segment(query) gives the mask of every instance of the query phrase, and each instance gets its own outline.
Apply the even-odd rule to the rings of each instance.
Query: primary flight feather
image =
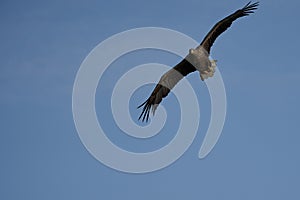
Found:
[[[149,121],[149,114],[152,109],[153,115],[157,107],[164,97],[166,97],[175,85],[185,76],[197,70],[200,72],[201,81],[209,77],[212,77],[215,71],[216,64],[216,60],[209,60],[210,50],[213,44],[217,37],[225,31],[231,26],[232,22],[241,17],[246,16],[254,12],[259,4],[258,2],[252,3],[250,2],[242,8],[233,13],[217,23],[208,33],[200,44],[196,49],[191,49],[188,55],[178,64],[163,75],[151,94],[149,98],[142,104],[137,108],[143,107],[142,114],[138,117],[143,121]]]

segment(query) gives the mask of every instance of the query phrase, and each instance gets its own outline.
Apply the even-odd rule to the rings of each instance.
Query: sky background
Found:
[[[247,1],[196,0],[178,1],[139,1],[135,0],[115,1],[5,1],[0,1],[0,125],[0,199],[146,199],[204,199],[208,200],[227,199],[269,199],[276,200],[300,198],[300,154],[299,107],[300,95],[299,90],[300,72],[298,60],[300,27],[299,0],[263,0],[257,12],[249,17],[237,20],[229,30],[219,37],[212,49],[211,56],[217,60],[226,88],[228,105],[226,122],[220,139],[211,153],[204,160],[199,160],[197,155],[209,122],[210,109],[209,96],[205,85],[200,81],[197,73],[189,75],[188,79],[194,87],[199,99],[201,108],[201,123],[196,139],[186,153],[178,160],[167,168],[149,174],[129,174],[116,171],[105,166],[90,155],[81,142],[74,125],[72,113],[72,89],[76,74],[83,60],[96,45],[112,35],[132,28],[152,26],[170,28],[186,34],[200,42],[212,26],[219,20],[245,5]],[[165,144],[174,136],[170,135],[177,128],[178,114],[176,98],[172,95],[163,102],[169,112],[173,112],[162,133],[148,141],[135,140],[124,135],[113,122],[109,108],[111,89],[118,77],[138,64],[157,62],[172,66],[181,60],[176,56],[165,52],[150,50],[144,50],[126,55],[113,63],[99,84],[96,96],[96,104],[98,117],[113,142],[129,150],[139,152],[157,149]],[[154,87],[150,85],[139,89],[133,96],[130,106],[131,114],[135,121],[139,113],[133,108],[142,103]]]

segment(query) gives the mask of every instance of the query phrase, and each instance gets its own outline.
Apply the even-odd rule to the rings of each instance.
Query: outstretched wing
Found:
[[[225,31],[231,26],[232,22],[241,17],[246,16],[254,12],[259,4],[259,2],[255,2],[252,5],[250,1],[248,4],[243,7],[243,8],[238,10],[217,23],[204,38],[200,45],[204,47],[209,54],[210,52],[210,50],[213,44],[217,37]]]
[[[142,104],[137,108],[144,106],[141,114],[139,117],[139,121],[141,118],[143,122],[145,120],[148,121],[149,117],[150,109],[154,113],[157,107],[164,97],[166,97],[175,85],[185,76],[190,73],[196,71],[195,67],[191,64],[185,59],[184,59],[174,67],[167,72],[161,77],[159,82],[156,86],[148,99]]]

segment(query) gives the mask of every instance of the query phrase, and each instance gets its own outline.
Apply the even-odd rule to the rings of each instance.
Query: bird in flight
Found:
[[[259,4],[259,2],[252,3],[250,2],[243,7],[243,8],[238,10],[217,23],[208,33],[200,44],[196,49],[190,49],[188,55],[180,62],[174,67],[165,73],[160,79],[158,83],[147,100],[138,107],[139,108],[143,107],[142,112],[138,119],[147,122],[149,119],[150,109],[154,115],[156,109],[162,100],[162,99],[166,97],[175,85],[185,76],[197,70],[199,71],[201,80],[203,81],[209,77],[212,77],[214,74],[216,66],[216,60],[209,60],[210,50],[214,42],[220,34],[221,34],[225,31],[231,26],[232,22],[241,17],[246,16],[254,12]]]

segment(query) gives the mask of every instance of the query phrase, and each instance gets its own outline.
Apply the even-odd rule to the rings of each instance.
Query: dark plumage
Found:
[[[157,107],[164,97],[166,97],[172,88],[185,76],[192,72],[196,71],[198,68],[195,67],[185,58],[178,64],[163,75],[151,94],[149,98],[142,104],[138,108],[144,106],[141,115],[138,117],[143,121],[148,121],[149,117],[150,109],[154,113]],[[242,8],[233,13],[217,23],[210,31],[205,37],[198,48],[201,47],[209,54],[212,46],[217,37],[225,31],[231,26],[232,22],[241,17],[246,16],[254,12],[259,4],[258,2],[254,3],[250,2]]]

